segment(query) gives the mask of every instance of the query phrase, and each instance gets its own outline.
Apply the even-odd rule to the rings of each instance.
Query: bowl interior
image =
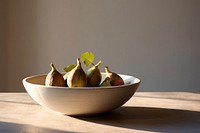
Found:
[[[45,82],[46,74],[42,74],[42,75],[31,76],[24,79],[23,81],[28,83],[31,84],[39,85],[44,86],[45,84]],[[124,86],[132,84],[140,83],[140,80],[139,79],[132,76],[121,74],[119,74],[122,78],[123,79],[125,84]],[[106,88],[104,87],[75,87],[75,89],[78,88],[83,88],[87,89],[88,88]],[[105,78],[106,74],[102,72],[102,82]],[[120,87],[118,86],[111,86],[110,88],[116,87]],[[54,87],[53,85],[52,87]]]

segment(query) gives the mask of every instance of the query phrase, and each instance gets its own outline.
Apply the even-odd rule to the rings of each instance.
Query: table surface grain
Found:
[[[200,93],[188,92],[136,92],[134,96],[125,104],[121,107],[111,112],[100,115],[87,117],[75,117],[64,115],[58,114],[39,105],[31,99],[27,93],[0,93],[0,133],[59,133],[72,132],[99,133],[103,132],[108,133],[134,132],[138,133],[147,132],[180,133],[200,133]]]

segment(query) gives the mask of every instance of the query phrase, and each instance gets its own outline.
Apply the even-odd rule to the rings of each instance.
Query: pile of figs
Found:
[[[64,74],[64,75],[59,72],[52,63],[50,64],[51,68],[51,70],[47,75],[45,81],[45,85],[48,86],[55,86],[70,87],[68,88],[75,87],[96,87],[115,86],[124,85],[124,82],[122,78],[117,74],[109,70],[108,66],[105,67],[105,71],[106,75],[104,79],[102,79],[102,75],[99,69],[99,67],[102,63],[100,60],[97,64],[93,64],[93,66],[87,70],[87,72],[84,71],[82,67],[80,58],[77,58],[77,64],[69,71]]]

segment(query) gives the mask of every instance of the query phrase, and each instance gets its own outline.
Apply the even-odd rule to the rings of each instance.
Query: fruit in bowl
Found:
[[[94,65],[85,73],[81,66],[80,58],[77,58],[77,65],[71,65],[66,69],[66,73],[61,73],[57,70],[53,64],[50,65],[52,69],[48,74],[45,74],[30,76],[23,79],[23,84],[25,88],[28,93],[36,102],[42,106],[59,113],[69,115],[77,115],[81,116],[86,115],[91,115],[108,112],[113,110],[121,106],[129,100],[133,96],[140,84],[140,79],[129,75],[118,74],[110,71],[106,65],[105,72],[100,72],[98,67],[101,63],[101,61]],[[83,63],[85,61],[82,59]]]

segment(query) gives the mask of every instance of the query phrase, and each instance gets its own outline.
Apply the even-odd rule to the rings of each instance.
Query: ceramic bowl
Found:
[[[32,98],[34,100],[39,104],[42,106],[59,113],[69,115],[83,116],[84,115],[91,115],[108,112],[113,110],[121,106],[129,100],[133,95],[136,91],[139,86],[141,80],[132,76],[119,74],[123,79],[125,83],[125,85],[118,86],[102,87],[80,87],[70,88],[66,87],[48,86],[44,86],[46,75],[37,75],[28,77],[23,79],[23,84],[25,88],[28,93]],[[102,77],[104,78],[106,73],[102,73]]]

